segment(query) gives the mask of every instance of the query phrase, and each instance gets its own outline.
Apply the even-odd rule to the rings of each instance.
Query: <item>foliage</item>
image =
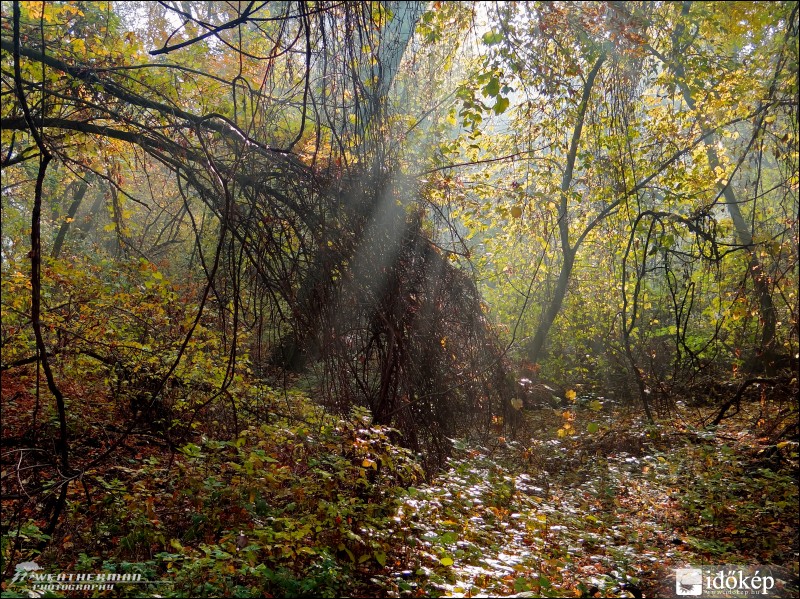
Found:
[[[407,451],[390,444],[391,430],[372,425],[362,409],[345,419],[331,418],[301,394],[254,386],[240,407],[262,415],[263,424],[249,426],[228,442],[202,437],[170,457],[154,447],[140,446],[116,465],[94,476],[97,500],[87,506],[80,492],[71,496],[65,526],[57,545],[39,556],[29,552],[42,533],[32,522],[21,529],[24,553],[13,553],[5,543],[6,560],[30,559],[106,572],[138,571],[147,579],[167,582],[152,591],[160,596],[283,596],[352,594],[462,596],[481,592],[498,595],[526,592],[556,597],[588,590],[592,585],[609,597],[635,587],[654,594],[672,582],[669,569],[690,563],[755,561],[797,567],[790,555],[797,541],[796,443],[761,444],[753,437],[769,427],[782,409],[772,402],[746,409],[735,421],[713,431],[648,424],[615,409],[603,408],[601,400],[576,396],[569,409],[527,414],[523,431],[537,433],[514,441],[496,437],[487,446],[457,443],[456,453],[440,476],[426,483],[421,469]],[[759,413],[763,423],[752,433],[730,435]]]
[[[240,408],[260,411],[264,424],[249,426],[229,441],[206,438],[182,446],[178,455],[162,455],[156,447],[140,447],[116,466],[88,477],[97,499],[87,505],[79,493],[69,499],[66,532],[61,535],[60,550],[42,556],[64,563],[77,559],[85,566],[110,571],[134,563],[149,579],[169,581],[167,596],[214,596],[232,591],[236,596],[299,595],[339,596],[344,589],[358,583],[360,573],[368,563],[384,566],[394,550],[392,517],[402,489],[422,479],[422,471],[406,451],[389,443],[390,428],[371,426],[367,413],[358,410],[347,420],[332,419],[302,396],[253,387],[248,397],[240,398]],[[24,540],[23,548],[29,551],[39,534],[34,525],[27,525],[16,534]],[[93,558],[79,557],[87,538],[93,539]],[[16,552],[4,545],[4,559],[14,559]]]
[[[525,423],[539,431],[536,439],[509,442],[500,438],[488,447],[462,445],[445,473],[433,484],[411,489],[399,515],[408,525],[408,576],[382,579],[386,591],[418,591],[428,596],[468,596],[480,593],[501,596],[523,592],[556,597],[585,593],[593,586],[601,596],[618,596],[633,589],[656,596],[669,592],[671,568],[690,563],[755,561],[798,565],[786,555],[797,542],[792,506],[797,497],[797,484],[791,468],[798,455],[786,445],[782,454],[786,459],[765,468],[745,434],[731,444],[725,431],[676,434],[672,427],[652,426],[627,418],[618,411],[595,411],[592,398],[579,398],[574,407],[561,413],[539,414]],[[569,423],[568,435],[555,434]],[[762,525],[773,532],[761,536]]]
[[[46,285],[43,296],[47,346],[51,349],[55,366],[89,383],[103,382],[108,390],[95,389],[110,402],[96,407],[99,411],[111,409],[118,422],[141,417],[155,427],[181,438],[180,430],[192,429],[194,416],[211,391],[223,386],[228,375],[222,338],[216,331],[216,321],[208,318],[195,325],[190,340],[185,342],[195,320],[199,291],[197,283],[173,284],[158,270],[156,265],[144,259],[112,262],[106,259],[96,261],[75,258],[48,262],[44,268]],[[10,365],[36,354],[33,342],[25,327],[25,303],[28,287],[27,280],[14,263],[10,263],[3,281],[4,307],[4,357]],[[73,414],[85,419],[88,413],[83,411]],[[173,363],[180,357],[180,365],[172,370]]]
[[[483,274],[483,292],[521,357],[539,364],[552,379],[571,375],[575,380],[611,383],[627,396],[627,378],[644,390],[683,385],[709,366],[749,372],[777,369],[771,347],[785,358],[797,352],[793,328],[796,274],[795,219],[788,214],[796,207],[796,155],[776,139],[782,135],[791,140],[797,112],[778,99],[797,87],[796,69],[796,11],[787,3],[778,14],[755,4],[734,14],[690,4],[662,6],[550,3],[499,6],[482,41],[485,52],[463,88],[463,111],[478,110],[457,142],[441,144],[450,161],[446,181],[457,181],[462,194],[449,198],[453,217],[465,228],[468,250]],[[514,90],[513,103],[498,116],[479,100],[496,94]],[[691,29],[699,33],[676,51],[676,36]],[[768,132],[779,121],[788,127],[777,137]],[[670,62],[677,54],[689,57],[685,66]],[[772,22],[774,35],[764,35],[767,22]],[[747,248],[762,243],[754,254]]]

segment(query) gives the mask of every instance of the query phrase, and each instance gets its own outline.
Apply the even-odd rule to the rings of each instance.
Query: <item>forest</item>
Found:
[[[706,597],[799,597],[798,446],[800,171],[798,167],[798,3],[661,1],[509,2],[319,0],[1,1],[0,76],[2,431],[0,545],[2,597]]]

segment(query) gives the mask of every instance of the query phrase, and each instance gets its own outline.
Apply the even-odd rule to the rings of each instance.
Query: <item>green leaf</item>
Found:
[[[457,542],[459,538],[457,533],[452,531],[448,531],[443,534],[439,537],[439,541],[444,544],[452,544]]]
[[[499,81],[497,77],[492,77],[490,81],[483,87],[482,91],[484,96],[488,96],[495,97],[499,94],[500,86]]]
[[[440,563],[444,566],[451,566],[454,564],[454,560],[451,557],[447,556],[440,559]]]
[[[508,107],[510,103],[509,99],[501,96],[498,96],[497,100],[493,108],[495,114],[498,115],[502,114]]]
[[[375,551],[373,555],[376,561],[383,567],[385,567],[387,558],[386,554],[382,552],[376,551]]]
[[[484,34],[482,38],[483,43],[489,46],[498,44],[503,40],[503,36],[501,32],[491,31]]]
[[[594,422],[590,422],[587,426],[587,430],[590,434],[594,434],[598,432],[600,429],[600,425]]]
[[[514,589],[516,593],[527,591],[530,589],[527,579],[523,577],[514,579]]]

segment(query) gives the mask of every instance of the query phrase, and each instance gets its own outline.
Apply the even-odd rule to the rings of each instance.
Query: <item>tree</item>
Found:
[[[797,63],[795,51],[797,7],[781,6],[781,10],[771,15],[773,20],[784,32],[763,39],[753,38],[753,33],[758,34],[764,15],[758,11],[748,10],[739,16],[739,26],[746,24],[752,27],[736,32],[753,40],[749,45],[745,40],[729,39],[715,47],[713,35],[727,33],[724,20],[712,10],[702,10],[697,18],[690,17],[693,2],[683,2],[669,41],[670,46],[661,50],[649,48],[672,76],[672,82],[679,90],[690,114],[722,113],[723,117],[739,116],[724,112],[721,108],[731,111],[733,107],[724,103],[740,92],[739,112],[749,111],[745,118],[752,123],[747,144],[738,157],[727,155],[724,165],[717,148],[720,144],[720,126],[707,118],[700,128],[705,146],[708,168],[715,174],[720,190],[716,198],[703,209],[711,212],[721,197],[733,223],[736,239],[748,256],[747,270],[752,279],[760,311],[761,336],[750,362],[762,368],[774,359],[777,312],[772,296],[773,282],[769,267],[762,263],[754,234],[755,218],[748,224],[742,208],[751,201],[741,199],[735,186],[743,184],[737,173],[752,149],[760,147],[759,141],[767,131],[767,123],[774,122],[782,104],[787,107],[793,103],[783,95],[783,90],[792,89],[790,64]],[[758,57],[753,62],[764,76],[771,70],[771,74],[761,86],[752,87],[753,68],[746,64],[747,48],[759,55],[767,46],[772,57],[760,65]],[[695,97],[704,93],[697,88],[718,81],[717,93],[705,96],[700,107]],[[686,25],[695,32],[689,37]]]
[[[671,18],[673,6],[530,4],[500,8],[493,28],[482,37],[487,54],[461,92],[463,125],[469,129],[447,170],[462,169],[464,185],[472,190],[462,202],[459,215],[476,243],[471,247],[482,271],[494,270],[493,281],[485,289],[512,331],[511,341],[527,337],[522,352],[528,362],[552,362],[551,375],[563,376],[568,367],[583,373],[582,357],[603,347],[624,359],[646,402],[650,386],[664,387],[664,372],[655,373],[654,346],[671,337],[672,347],[656,361],[695,373],[705,368],[715,347],[735,361],[744,339],[726,347],[725,304],[734,307],[742,296],[734,292],[722,301],[722,319],[709,319],[713,305],[720,306],[718,291],[709,286],[707,274],[722,277],[721,286],[736,285],[731,278],[740,251],[754,252],[746,237],[728,238],[728,225],[715,208],[718,199],[732,193],[754,143],[743,131],[746,123],[771,110],[783,110],[791,104],[763,100],[792,88],[788,40],[793,38],[790,9],[777,13],[750,6],[742,23],[722,33],[736,17],[708,9],[694,27],[693,44],[716,44],[724,55],[748,44],[739,34],[754,40],[747,64],[723,74],[731,60],[724,56],[699,58],[691,63],[701,70],[688,78],[708,88],[705,73],[714,80],[717,92],[710,104],[695,110],[672,99],[676,79],[663,60],[673,50],[655,50],[681,34],[680,20]],[[726,140],[741,134],[745,144],[732,150],[710,177],[723,183],[715,199],[708,198],[709,157],[705,149],[711,136]],[[767,211],[784,204],[791,186],[788,167],[763,197],[764,213],[751,212],[752,223],[768,223]],[[766,315],[761,339],[770,336],[772,313],[758,283],[754,294]],[[787,264],[765,267],[779,281]],[[787,239],[788,230],[773,229],[766,237]],[[480,132],[491,133],[492,144],[475,142]],[[762,100],[736,104],[737,93]],[[597,265],[610,269],[598,287]],[[747,325],[727,321],[740,337]],[[566,305],[571,312],[560,325],[556,319]],[[643,376],[642,362],[649,362],[652,375]],[[774,172],[762,159],[755,168]],[[494,106],[486,106],[480,98],[496,99]],[[518,299],[509,303],[509,286]],[[587,245],[593,248],[591,256],[581,253]],[[671,296],[671,308],[660,302]],[[495,128],[482,119],[488,114]],[[554,352],[546,353],[548,338]],[[782,37],[768,32],[786,31]]]
[[[17,33],[2,39],[3,60],[20,68],[16,81],[3,80],[5,95],[2,118],[4,170],[23,170],[38,153],[74,172],[73,194],[63,221],[54,223],[52,256],[63,256],[65,246],[84,251],[69,226],[91,189],[107,204],[108,220],[98,235],[109,242],[113,260],[90,265],[104,273],[112,264],[142,281],[148,318],[126,307],[133,318],[109,318],[110,344],[82,329],[74,318],[59,324],[61,342],[46,336],[37,339],[39,361],[55,353],[61,365],[77,356],[90,357],[117,383],[113,399],[127,415],[126,425],[100,457],[73,460],[72,469],[52,473],[52,486],[61,490],[109,457],[143,421],[174,449],[189,437],[199,414],[211,408],[228,411],[236,434],[238,407],[230,386],[250,367],[269,373],[268,357],[281,353],[288,338],[324,369],[321,398],[345,412],[357,404],[369,407],[376,421],[397,426],[406,445],[427,453],[428,465],[441,464],[450,450],[446,438],[475,421],[487,430],[505,395],[504,363],[471,278],[440,257],[412,206],[416,190],[402,182],[386,104],[422,5],[297,2],[274,7],[252,3],[238,7],[209,3],[111,7],[103,4],[20,4],[8,22]],[[147,34],[157,47],[148,59],[133,30],[137,9],[150,11],[152,27]],[[58,445],[69,458],[67,400],[58,400],[63,431]],[[185,280],[184,301],[189,314],[169,304],[180,292],[164,280]],[[45,185],[47,169],[42,167],[36,189],[39,208],[53,188]],[[216,356],[203,381],[196,373],[209,352]],[[121,302],[132,301],[128,288],[114,295]],[[163,326],[165,338],[155,347],[157,326]],[[55,377],[48,376],[54,396],[60,392]],[[50,518],[55,527],[64,500]],[[44,314],[51,323],[58,316],[51,309]],[[28,365],[29,355],[11,362]],[[24,188],[11,192],[22,201]],[[72,285],[54,293],[71,294]],[[64,272],[56,261],[51,272]],[[41,224],[40,209],[32,217]]]

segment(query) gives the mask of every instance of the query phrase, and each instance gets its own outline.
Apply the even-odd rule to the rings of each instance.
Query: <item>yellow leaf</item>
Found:
[[[569,401],[574,401],[576,398],[576,392],[571,389],[566,391],[565,396]]]
[[[517,206],[515,206],[511,208],[510,213],[513,218],[520,218],[522,215],[522,211],[521,207]]]
[[[511,401],[511,404],[514,409],[518,410],[522,409],[523,405],[523,401],[519,398],[514,397]]]
[[[29,2],[27,3],[29,16],[32,19],[39,19],[44,16],[44,12],[45,2]],[[50,20],[48,17],[44,20]]]
[[[375,461],[368,458],[365,458],[362,463],[362,467],[367,468],[372,467],[372,468],[377,470],[377,464]]]

